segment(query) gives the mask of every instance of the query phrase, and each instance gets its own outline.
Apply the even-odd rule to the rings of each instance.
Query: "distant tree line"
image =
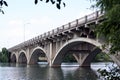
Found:
[[[105,53],[101,52],[102,53],[97,54],[95,58],[94,57],[93,62],[107,62],[112,61],[110,57]]]
[[[76,60],[73,55],[69,54],[66,54],[65,58],[64,58],[63,62],[76,62]]]
[[[5,63],[10,62],[10,55],[9,51],[5,48],[2,48],[2,51],[0,53],[0,62]]]

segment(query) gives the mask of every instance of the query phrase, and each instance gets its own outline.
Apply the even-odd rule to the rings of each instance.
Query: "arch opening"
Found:
[[[37,50],[34,50],[32,54],[30,59],[29,64],[48,64],[47,57],[45,53],[40,49],[35,49]]]
[[[105,52],[101,52],[95,56],[92,62],[112,62],[113,61],[108,54],[104,53]]]
[[[14,63],[16,63],[16,55],[14,53],[11,58],[11,62]]]
[[[101,46],[101,44],[95,43],[93,43],[94,41],[93,42],[88,40],[88,41],[83,39],[83,42],[82,39],[78,40],[80,39],[77,40],[73,40],[68,42],[63,45],[63,47],[61,47],[61,48],[58,52],[53,60],[52,65],[53,66],[61,66],[61,62],[62,63],[64,58],[66,54],[66,53],[70,52],[68,53],[72,53],[72,54],[76,60],[78,62],[79,66],[90,66],[91,63],[96,55],[102,51],[99,47]]]
[[[74,54],[69,51],[67,52],[66,52],[62,59],[61,66],[67,66],[78,65],[76,58],[75,59]]]
[[[21,52],[18,58],[18,63],[23,64],[27,64],[27,60],[26,56],[24,52]]]

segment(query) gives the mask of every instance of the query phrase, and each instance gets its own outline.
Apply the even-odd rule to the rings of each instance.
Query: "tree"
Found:
[[[106,19],[103,22],[96,27],[96,31],[98,35],[98,37],[100,36],[104,36],[106,41],[105,47],[106,45],[110,45],[110,54],[117,54],[120,50],[120,0],[92,0],[97,2],[96,3],[94,6],[95,7],[99,8],[101,11],[105,13],[105,15],[103,17]],[[113,68],[115,69],[110,69],[112,70],[108,71],[104,69],[104,70],[99,69],[98,71],[105,80],[120,80],[120,73],[119,75],[120,69],[116,67]]]
[[[2,52],[0,52],[0,62],[8,62],[9,60],[9,53],[7,49],[6,48],[2,48]]]
[[[0,52],[0,62],[2,62],[2,52]]]
[[[120,32],[120,0],[92,0],[97,2],[96,3],[94,6],[98,8],[103,12],[105,12],[105,15],[103,17],[107,20],[103,21],[100,25],[97,26],[99,27],[96,27],[96,31],[99,36],[105,36],[106,44],[111,46],[110,49],[110,53],[113,54],[118,53],[120,50],[120,34],[119,36]]]
[[[98,54],[97,54],[95,58],[94,57],[93,62],[102,62],[111,61],[110,57],[106,54],[102,52]]]

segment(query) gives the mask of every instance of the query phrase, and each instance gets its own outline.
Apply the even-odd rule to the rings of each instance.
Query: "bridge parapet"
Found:
[[[62,26],[52,30],[53,31],[48,31],[48,32],[38,36],[26,41],[15,46],[7,50],[12,51],[26,47],[31,45],[31,46],[35,44],[42,43],[42,41],[44,41],[48,38],[53,37],[58,34],[58,35],[67,31],[69,31],[76,28],[78,25],[84,25],[92,21],[94,21],[98,19],[105,14],[100,12],[102,11],[97,11],[93,13],[83,17],[75,20],[71,22],[67,23],[69,24],[62,25]]]

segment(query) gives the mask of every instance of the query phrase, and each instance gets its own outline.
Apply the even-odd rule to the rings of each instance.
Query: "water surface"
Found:
[[[61,67],[53,68],[48,67],[46,64],[32,65],[27,65],[21,64],[23,65],[15,64],[2,64],[1,62],[0,67],[0,80],[98,80],[98,76],[96,75],[97,71],[96,70],[100,68],[106,69],[110,69],[109,68],[105,66],[107,65],[111,66],[113,64],[111,63],[107,63],[103,62],[105,63],[92,63],[91,68],[85,67],[85,68],[77,66],[79,65],[75,63],[68,63],[70,64],[63,63]]]

